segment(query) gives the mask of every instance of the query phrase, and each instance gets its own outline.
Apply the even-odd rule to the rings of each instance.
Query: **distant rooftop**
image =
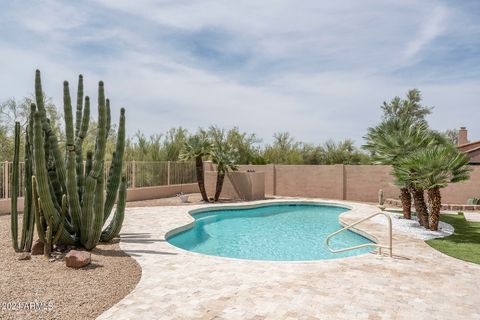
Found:
[[[471,164],[473,164],[480,165],[480,140],[475,141],[471,142],[468,139],[468,131],[466,127],[462,127],[459,129],[458,136],[458,149],[468,155]]]

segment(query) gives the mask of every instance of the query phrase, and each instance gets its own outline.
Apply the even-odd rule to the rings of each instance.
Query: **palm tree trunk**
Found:
[[[437,187],[428,190],[428,199],[431,210],[429,217],[429,228],[434,231],[438,230],[438,228],[441,206],[441,196],[440,189]]]
[[[412,187],[411,190],[413,197],[415,209],[420,225],[426,227],[424,228],[429,228],[428,212],[424,197],[424,191],[423,189],[419,189]]]
[[[196,172],[198,185],[202,196],[203,201],[208,202],[210,202],[209,201],[205,188],[204,178],[204,174],[203,161],[201,156],[197,157],[196,158]]]
[[[225,176],[225,173],[223,173],[217,172],[216,192],[215,195],[214,200],[215,202],[218,201],[222,190]]]
[[[400,191],[401,191],[400,198],[402,205],[403,215],[405,219],[411,219],[411,195],[408,189],[406,188],[401,188]]]

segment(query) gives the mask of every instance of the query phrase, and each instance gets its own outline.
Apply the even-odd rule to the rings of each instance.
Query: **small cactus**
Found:
[[[467,203],[470,205],[476,205],[480,204],[480,200],[479,199],[474,197],[475,198],[471,198],[467,200],[469,201]]]
[[[382,189],[379,189],[378,194],[378,202],[379,206],[384,206],[385,201],[384,197],[384,193]]]

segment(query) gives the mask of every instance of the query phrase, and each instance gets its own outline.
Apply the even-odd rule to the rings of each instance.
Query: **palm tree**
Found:
[[[395,118],[407,118],[414,122],[425,122],[425,117],[431,113],[432,107],[424,106],[421,104],[422,98],[421,92],[417,89],[410,89],[406,95],[406,99],[402,99],[398,96],[394,98],[388,103],[384,101],[381,107],[383,111],[384,115],[383,116],[384,120],[387,120]]]
[[[402,192],[407,192],[409,196],[412,194],[418,220],[421,226],[428,228],[428,211],[424,196],[424,189],[419,185],[415,183],[416,172],[412,170],[404,170],[399,163],[393,169],[393,175],[395,179],[395,184],[401,188]]]
[[[218,201],[223,187],[224,180],[226,173],[230,171],[234,171],[238,170],[238,154],[236,150],[231,147],[226,143],[217,143],[212,150],[210,154],[213,162],[217,165],[217,175],[216,190],[214,198],[214,201]]]
[[[405,117],[396,117],[384,121],[376,127],[368,129],[367,135],[365,137],[366,143],[362,147],[371,152],[374,163],[386,165],[390,165],[394,168],[396,168],[401,159],[417,150],[431,145],[433,141],[426,123],[412,120]],[[416,188],[407,180],[398,180],[397,184],[400,188],[400,199],[402,203],[403,216],[407,219],[411,219],[411,192],[413,193],[415,207],[417,214],[421,216],[427,214],[427,211],[423,197],[423,191]]]
[[[180,160],[195,160],[196,164],[196,172],[198,185],[202,196],[203,201],[209,202],[209,200],[205,188],[204,172],[203,161],[203,157],[209,155],[211,148],[211,144],[204,134],[199,133],[190,137],[184,144],[183,149],[180,155]]]
[[[424,185],[416,183],[416,179],[419,173],[412,167],[409,172],[402,171],[402,159],[393,170],[393,175],[395,178],[395,184],[399,186],[408,186],[409,190],[413,196],[414,205],[416,210],[418,220],[421,225],[426,228],[429,228],[429,211],[426,204],[424,195],[425,191]],[[445,146],[449,145],[448,141],[445,136],[435,131],[430,130],[426,133],[430,138],[428,144],[423,146],[416,151],[420,150],[423,148],[427,148],[435,146]]]
[[[442,144],[418,150],[400,162],[397,171],[406,175],[416,172],[412,179],[413,184],[423,189],[427,190],[429,207],[428,226],[430,230],[437,230],[441,207],[441,194],[440,189],[445,187],[450,183],[455,183],[469,179],[470,168],[468,166],[468,158],[451,144]]]

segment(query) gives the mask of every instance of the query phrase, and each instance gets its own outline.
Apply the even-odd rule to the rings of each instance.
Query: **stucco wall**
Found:
[[[344,169],[342,165],[334,165],[330,166],[326,165],[275,165],[276,179],[276,195],[287,196],[322,197],[332,199],[343,199],[343,171]]]
[[[398,199],[399,189],[394,185],[390,166],[363,165],[268,165],[266,166],[241,166],[240,170],[254,169],[260,172],[265,172],[265,182],[266,194],[284,196],[318,197],[332,199],[340,199],[358,201],[377,202],[378,190],[383,189],[386,198]],[[470,181],[450,185],[442,191],[443,203],[464,204],[471,197],[480,197],[480,166],[472,166],[472,172]],[[207,172],[206,184],[209,194],[214,193],[215,176],[213,172]],[[229,194],[231,186],[226,183],[225,195]]]
[[[265,193],[270,195],[274,194],[274,165],[270,164],[271,165],[241,165],[238,171],[242,171],[253,170],[257,172],[264,172],[265,176]]]
[[[472,171],[470,176],[470,180],[454,184],[450,184],[447,188],[441,190],[442,198],[442,203],[454,203],[463,204],[467,203],[468,199],[473,197],[480,198],[480,166],[472,166],[473,171]]]
[[[385,198],[397,198],[399,193],[398,188],[394,185],[390,166],[354,165],[356,166],[347,165],[345,168],[345,183],[346,195],[345,200],[377,202],[378,198],[378,190],[381,189],[384,191]]]
[[[191,183],[193,184],[173,185],[162,186],[152,187],[146,187],[140,188],[128,189],[127,196],[127,201],[137,201],[171,197],[181,192],[186,193],[198,193],[199,191],[197,183]]]
[[[266,180],[264,171],[258,171],[250,173],[242,170],[235,172],[230,172],[226,175],[222,189],[221,197],[231,199],[254,200],[258,200],[265,199],[265,184]],[[205,181],[206,191],[209,198],[213,198],[215,194],[217,173],[216,171],[205,171]],[[232,183],[234,180],[235,186]]]

